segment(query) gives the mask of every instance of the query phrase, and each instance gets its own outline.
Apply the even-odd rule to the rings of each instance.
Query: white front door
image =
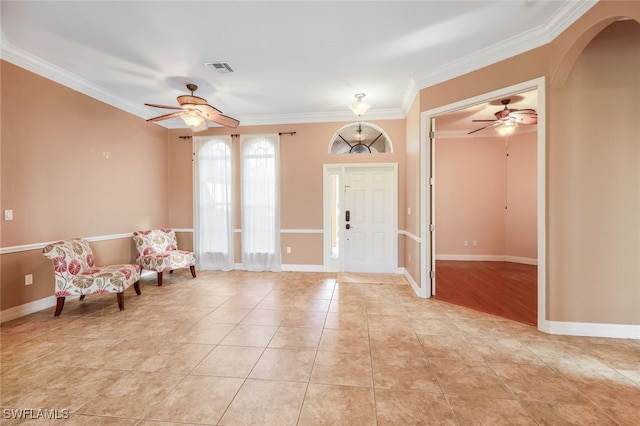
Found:
[[[394,273],[397,263],[397,170],[395,165],[369,165],[357,166],[345,166],[344,173],[344,213],[342,219],[342,232],[344,244],[344,272],[363,272]]]

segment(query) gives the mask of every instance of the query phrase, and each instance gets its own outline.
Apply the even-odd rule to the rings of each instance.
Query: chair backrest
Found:
[[[154,253],[170,251],[178,249],[177,244],[177,240],[173,229],[151,229],[153,230],[136,231],[133,233],[133,237],[136,247],[136,259],[142,256]]]
[[[86,271],[95,266],[95,258],[87,240],[79,238],[72,239],[55,242],[48,245],[43,248],[43,255],[52,260],[54,264],[54,269],[56,276],[66,281],[71,279],[76,275],[82,272]]]

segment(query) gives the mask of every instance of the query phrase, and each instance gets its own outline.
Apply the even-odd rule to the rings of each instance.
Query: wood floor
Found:
[[[532,325],[537,325],[537,266],[506,262],[459,261],[436,261],[436,298],[441,300]]]

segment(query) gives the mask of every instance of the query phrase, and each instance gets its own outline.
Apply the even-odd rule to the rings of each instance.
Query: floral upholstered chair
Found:
[[[191,251],[178,250],[176,237],[173,229],[154,229],[152,230],[137,231],[133,233],[133,237],[136,247],[137,254],[136,259],[136,263],[145,269],[157,272],[158,287],[162,285],[163,272],[168,271],[172,273],[174,269],[189,268],[194,279],[196,277],[195,264],[195,256]]]
[[[105,266],[96,266],[91,248],[85,239],[75,238],[48,244],[43,250],[44,255],[53,261],[55,277],[55,295],[57,299],[57,303],[54,316],[58,317],[63,309],[66,296],[79,296],[82,301],[86,295],[96,294],[116,293],[119,310],[124,310],[124,291],[133,284],[136,294],[141,295],[139,284],[141,268],[135,264],[124,264]]]

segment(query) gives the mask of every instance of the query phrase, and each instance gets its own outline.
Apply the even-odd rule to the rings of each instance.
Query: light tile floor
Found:
[[[402,276],[353,274],[216,272],[200,271],[194,280],[186,269],[167,276],[162,287],[156,287],[154,275],[143,279],[141,297],[127,289],[124,311],[118,311],[114,295],[90,296],[84,301],[68,300],[60,318],[53,319],[53,307],[1,325],[1,403],[3,424],[157,425],[161,424],[290,425],[342,424],[365,425],[449,424],[454,425],[640,425],[640,341],[546,335],[529,326],[431,299],[418,299]],[[65,417],[68,411],[69,419],[48,422],[40,417],[27,422],[10,419],[15,415]]]

